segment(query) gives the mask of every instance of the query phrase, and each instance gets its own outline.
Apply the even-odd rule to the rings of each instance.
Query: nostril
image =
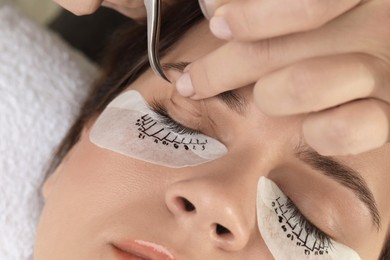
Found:
[[[196,209],[194,205],[188,200],[186,198],[180,197],[178,199],[180,204],[181,204],[183,209],[187,212],[191,212],[196,211]]]
[[[184,205],[185,209],[187,212],[191,212],[196,210],[195,206],[189,201],[187,199],[183,198]]]
[[[230,230],[223,226],[219,224],[216,224],[215,227],[215,231],[218,236],[229,237],[233,236],[233,235]]]

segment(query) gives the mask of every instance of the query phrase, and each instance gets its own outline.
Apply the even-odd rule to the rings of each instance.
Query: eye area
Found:
[[[290,218],[293,218],[306,233],[312,235],[319,243],[332,247],[332,241],[329,235],[326,234],[321,230],[309,221],[300,211],[294,203],[288,196],[285,205],[286,211],[290,211]]]
[[[288,196],[285,204],[286,210],[290,211],[290,216],[298,222],[301,227],[305,230],[307,234],[313,235],[317,241],[331,246],[332,241],[330,237],[318,228],[307,219],[300,211],[291,199]],[[198,130],[187,127],[174,120],[169,114],[164,104],[159,101],[155,99],[150,105],[150,109],[157,115],[160,122],[166,126],[169,130],[174,132],[178,134],[195,135],[202,133]]]
[[[327,247],[328,248],[332,248],[332,238],[321,230],[305,217],[294,203],[290,198],[286,196],[285,209],[287,211],[289,211],[290,219],[293,219],[306,233],[314,238],[317,243]],[[199,130],[190,128],[181,124],[175,120],[170,116],[166,107],[162,102],[154,99],[150,105],[150,109],[158,116],[158,120],[169,130],[175,133],[183,135],[196,135],[203,133]],[[222,226],[222,228],[217,226],[216,228],[217,232],[223,234],[227,232]],[[192,208],[187,208],[188,205],[186,205],[186,210],[192,210]]]
[[[264,176],[259,179],[258,185],[256,206],[258,227],[260,233],[265,243],[275,259],[352,259],[356,260],[361,259],[357,253],[351,248],[339,242],[331,236],[330,236],[308,219],[286,194],[278,187],[276,183]],[[315,224],[315,218],[312,219]]]
[[[166,128],[173,132],[177,134],[184,135],[197,135],[202,133],[199,130],[193,129],[183,125],[173,119],[169,114],[166,108],[161,102],[157,100],[153,100],[153,101],[150,106],[150,109],[157,115],[160,122],[166,126]]]

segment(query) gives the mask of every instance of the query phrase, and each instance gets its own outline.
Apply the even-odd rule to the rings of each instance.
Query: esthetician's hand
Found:
[[[146,16],[146,10],[144,4],[144,0],[53,0],[57,3],[66,9],[73,13],[77,15],[82,15],[91,14],[95,12],[100,6],[105,6],[113,9],[121,13],[126,16],[135,20],[143,20]],[[164,3],[170,4],[176,0],[164,0]]]
[[[307,114],[302,127],[304,136],[308,144],[323,155],[339,155],[360,153],[383,145],[389,141],[390,111],[390,0],[322,0],[318,1],[304,0],[285,1],[281,0],[233,0],[218,8],[210,22],[210,28],[217,37],[227,40],[227,44],[189,65],[182,76],[176,83],[179,92],[194,99],[203,99],[225,91],[255,83],[254,90],[254,99],[261,111],[272,116],[285,116],[297,114]]]

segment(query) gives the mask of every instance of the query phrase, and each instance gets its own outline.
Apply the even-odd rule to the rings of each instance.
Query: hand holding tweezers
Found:
[[[170,83],[163,70],[160,63],[159,56],[159,44],[161,21],[161,0],[144,0],[144,4],[146,9],[147,15],[147,37],[148,41],[147,45],[148,51],[148,56],[151,68],[158,75],[162,78]]]

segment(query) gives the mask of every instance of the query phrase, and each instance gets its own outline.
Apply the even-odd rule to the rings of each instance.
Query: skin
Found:
[[[179,122],[189,127],[199,127],[206,134],[219,140],[228,147],[228,154],[214,161],[194,167],[172,169],[133,159],[98,147],[89,141],[89,133],[96,117],[85,126],[80,140],[70,151],[57,170],[45,183],[43,190],[45,204],[37,230],[34,260],[65,259],[83,260],[88,259],[116,259],[111,244],[126,239],[138,239],[160,244],[166,247],[180,259],[273,259],[260,235],[256,221],[256,187],[260,176],[266,176],[276,182],[310,221],[338,241],[354,249],[364,259],[377,259],[389,227],[390,213],[388,194],[390,180],[389,145],[359,155],[338,157],[338,160],[359,171],[371,190],[377,202],[382,224],[378,231],[374,226],[366,208],[357,198],[353,192],[321,174],[294,157],[293,150],[302,139],[301,123],[305,116],[271,117],[258,111],[253,96],[253,85],[237,90],[249,101],[242,115],[231,111],[216,98],[200,101],[195,101],[184,98],[172,87],[149,70],[127,89],[139,90],[149,103],[153,98],[163,101],[171,116]],[[224,44],[209,33],[207,23],[203,22],[192,29],[172,51],[164,58],[162,62],[192,61],[214,50]],[[179,204],[177,197],[187,198],[196,208],[196,212],[186,212]],[[233,236],[217,236],[212,227],[216,222],[230,230]],[[169,77],[174,81],[181,75],[177,71],[168,71]]]

